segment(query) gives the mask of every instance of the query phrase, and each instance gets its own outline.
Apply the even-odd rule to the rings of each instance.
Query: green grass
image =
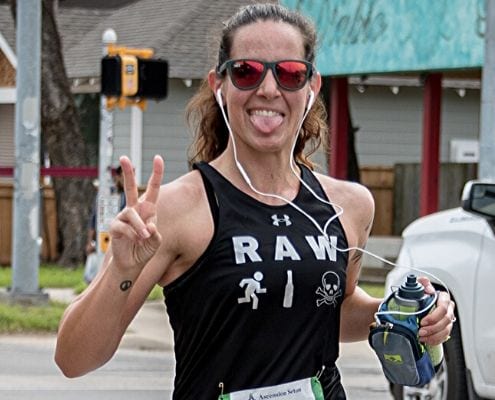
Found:
[[[57,331],[59,320],[68,304],[53,301],[49,301],[46,305],[34,306],[16,305],[0,302],[0,334],[15,333],[43,333],[41,332],[53,333]],[[41,265],[39,271],[39,284],[40,288],[72,288],[76,293],[80,293],[86,286],[83,277],[83,266],[73,269],[64,268],[53,264],[48,265]],[[12,285],[12,268],[4,267],[0,267],[0,287],[7,288]]]
[[[48,304],[40,306],[31,306],[13,305],[0,302],[0,334],[44,332],[53,333],[57,332],[59,321],[68,304],[53,301],[49,301]],[[41,265],[39,272],[39,284],[40,288],[72,288],[76,294],[81,293],[87,286],[83,278],[84,269],[82,266],[74,269],[70,269],[51,264],[52,265]],[[0,267],[0,288],[9,288],[12,284],[12,269],[7,267]],[[161,287],[155,286],[147,300],[162,300],[163,296]]]
[[[5,304],[0,302],[0,334],[25,333],[52,333],[56,332],[61,317],[67,305],[63,303],[55,302],[51,302],[44,306],[26,306]]]
[[[40,265],[39,276],[39,286],[42,288],[73,288],[75,289],[81,286],[81,284],[85,285],[83,277],[84,267],[81,266],[74,269],[70,268],[66,268],[51,264]],[[9,287],[12,283],[12,269],[7,267],[0,267],[0,287]]]
[[[385,291],[384,284],[382,283],[360,283],[359,286],[366,292],[371,296],[379,298],[383,298],[384,296]]]

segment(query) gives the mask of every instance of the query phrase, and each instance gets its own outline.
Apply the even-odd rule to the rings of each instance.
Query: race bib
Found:
[[[217,400],[292,400],[324,400],[323,392],[321,384],[317,377],[312,377],[283,384],[234,392],[227,394],[221,394]]]

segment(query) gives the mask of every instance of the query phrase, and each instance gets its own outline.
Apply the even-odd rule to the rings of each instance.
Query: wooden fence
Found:
[[[392,235],[394,211],[394,171],[392,167],[379,167],[364,167],[360,169],[360,173],[361,183],[367,187],[371,192],[375,201],[375,216],[371,234],[377,236],[388,236]]]
[[[58,256],[57,246],[58,242],[56,206],[54,191],[52,187],[42,187],[40,192],[41,196],[41,207],[42,211],[40,219],[40,233],[42,237],[41,258],[42,262],[52,262],[56,260]],[[0,265],[11,265],[12,242],[13,196],[13,188],[11,183],[0,183]]]
[[[392,231],[393,235],[400,235],[403,229],[410,223],[419,217],[420,172],[420,165],[416,163],[409,164],[396,164],[394,170],[395,181],[394,188],[394,206],[393,227]],[[439,210],[445,210],[451,208],[459,207],[463,186],[469,180],[476,179],[477,173],[477,164],[465,164],[445,163],[440,165],[439,190]]]
[[[361,183],[368,187],[375,199],[375,216],[373,228],[371,234],[375,236],[400,236],[404,228],[410,223],[419,217],[420,189],[420,165],[416,163],[397,164],[393,167],[361,167]],[[476,179],[477,173],[477,164],[442,163],[440,167],[439,188],[439,211],[460,206],[460,200],[464,184],[469,180]]]

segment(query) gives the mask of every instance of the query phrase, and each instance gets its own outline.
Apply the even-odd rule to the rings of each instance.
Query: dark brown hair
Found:
[[[229,134],[213,92],[205,79],[198,91],[193,97],[186,108],[186,119],[188,124],[195,136],[191,151],[192,153],[191,162],[203,160],[208,162],[219,156],[225,149],[228,142]],[[314,26],[307,18],[278,4],[254,4],[243,7],[226,22],[222,31],[218,53],[217,66],[221,65],[230,58],[233,40],[236,32],[239,28],[259,21],[270,21],[287,23],[297,28],[302,35],[306,60],[313,63],[315,59],[316,33]],[[322,135],[327,129],[325,108],[319,96],[303,123],[294,151],[294,159],[313,169],[314,165],[308,158],[320,145]],[[306,147],[307,155],[303,153]]]

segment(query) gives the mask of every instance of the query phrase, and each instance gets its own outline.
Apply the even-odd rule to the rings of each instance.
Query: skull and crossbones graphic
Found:
[[[335,307],[337,304],[337,299],[342,295],[342,291],[340,287],[340,278],[335,272],[331,271],[327,271],[322,277],[322,286],[317,288],[316,294],[322,296],[316,300],[317,306],[319,307],[323,304],[332,305]]]

